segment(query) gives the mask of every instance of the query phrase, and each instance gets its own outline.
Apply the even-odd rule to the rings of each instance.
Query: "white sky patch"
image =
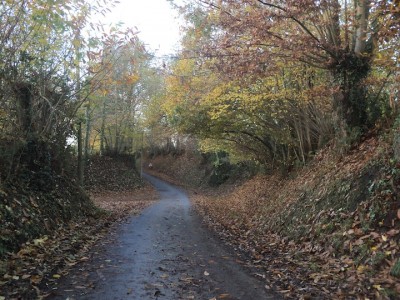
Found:
[[[167,0],[120,0],[120,2],[107,16],[103,22],[107,24],[122,22],[128,27],[136,27],[139,32],[138,36],[148,47],[150,51],[154,51],[157,56],[171,55],[178,50],[180,37],[179,26],[179,19],[178,12],[173,9]]]

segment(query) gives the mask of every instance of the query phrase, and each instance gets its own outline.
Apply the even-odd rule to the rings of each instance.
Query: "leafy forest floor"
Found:
[[[198,157],[187,153],[177,159],[173,157],[157,157],[151,160],[154,173],[161,172],[175,182],[183,182],[192,188],[191,198],[209,226],[219,233],[224,240],[239,251],[247,253],[253,264],[263,268],[264,273],[259,275],[266,281],[266,288],[275,289],[288,298],[303,299],[325,298],[330,299],[398,299],[400,292],[400,254],[399,250],[400,214],[399,190],[400,186],[400,165],[394,161],[392,142],[384,138],[370,137],[344,155],[336,152],[333,147],[328,147],[318,153],[310,164],[284,177],[280,174],[261,175],[242,181],[229,181],[218,188],[193,188],[207,173]]]
[[[85,210],[85,215],[75,217],[67,221],[61,220],[57,222],[54,229],[28,240],[15,251],[5,253],[0,261],[0,299],[32,299],[45,298],[48,283],[55,281],[68,274],[69,268],[83,261],[88,260],[89,251],[95,243],[102,243],[102,238],[117,224],[124,221],[128,216],[138,213],[158,199],[158,195],[152,187],[141,180],[128,162],[106,157],[93,157],[86,173],[87,182],[86,189],[94,206]],[[62,185],[60,189],[67,194],[68,187]],[[14,205],[13,209],[14,214],[18,214],[19,207]],[[71,205],[70,210],[81,210],[78,206]],[[30,199],[41,196],[31,192]],[[39,218],[45,218],[43,213],[36,216]],[[29,209],[28,205],[23,205],[25,210]],[[39,220],[33,220],[33,223],[39,223]],[[53,213],[53,217],[57,214]]]

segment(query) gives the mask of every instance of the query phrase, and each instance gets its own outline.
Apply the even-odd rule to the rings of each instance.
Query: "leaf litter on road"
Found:
[[[113,225],[124,221],[128,216],[138,213],[158,199],[158,195],[151,187],[146,185],[142,189],[117,193],[104,191],[100,193],[93,193],[91,197],[94,203],[105,211],[99,217],[83,219],[61,226],[51,235],[38,238],[24,244],[17,253],[9,253],[0,263],[0,288],[2,297],[13,298],[39,298],[47,295],[50,287],[63,276],[67,275],[70,268],[89,259],[88,254],[93,244],[99,243],[104,236],[109,233]],[[76,285],[75,289],[85,289],[89,287]],[[105,263],[112,263],[109,259]]]

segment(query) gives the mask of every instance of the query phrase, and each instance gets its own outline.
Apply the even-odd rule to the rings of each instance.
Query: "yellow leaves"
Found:
[[[186,59],[188,60],[183,60],[178,62],[175,67],[174,70],[174,74],[177,76],[187,76],[188,74],[192,74],[195,66],[195,61],[192,59]]]
[[[166,84],[166,92],[163,101],[162,108],[170,118],[174,118],[175,115],[178,108],[185,107],[185,113],[188,113],[187,109],[193,109],[193,114],[196,110],[200,110],[207,104],[205,100],[207,96],[214,88],[218,84],[218,80],[214,74],[210,72],[199,71],[199,66],[195,64],[195,59],[183,59],[185,60],[180,60],[175,63],[172,68],[172,74],[166,78],[165,82]]]
[[[217,120],[224,116],[225,116],[231,112],[230,105],[228,104],[219,104],[221,105],[216,105],[212,106],[210,113],[212,121],[213,120]]]
[[[357,271],[358,273],[362,273],[368,268],[366,266],[362,265],[361,265],[357,267]]]
[[[45,237],[37,239],[34,239],[33,242],[35,246],[42,246],[48,239],[48,238],[46,235]]]
[[[81,43],[82,44],[80,39],[73,39],[72,44],[73,45],[75,49],[79,49],[81,47]]]
[[[372,287],[377,290],[380,291],[384,289],[380,286],[382,285],[377,284],[375,285],[372,286]]]
[[[140,78],[138,74],[134,74],[132,75],[128,75],[126,78],[126,82],[124,83],[128,84],[132,84],[136,83],[139,79]]]

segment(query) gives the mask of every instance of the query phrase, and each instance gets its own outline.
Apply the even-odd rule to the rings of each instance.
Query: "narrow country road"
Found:
[[[256,272],[248,268],[207,229],[203,228],[197,215],[191,211],[190,203],[184,191],[149,175],[144,175],[146,180],[152,183],[160,194],[161,201],[143,211],[141,215],[132,217],[125,223],[120,225],[106,243],[96,247],[90,260],[78,265],[70,274],[59,281],[57,289],[51,293],[50,299],[171,299],[247,299],[280,299],[276,294],[272,294],[264,288],[264,283],[251,275]]]

